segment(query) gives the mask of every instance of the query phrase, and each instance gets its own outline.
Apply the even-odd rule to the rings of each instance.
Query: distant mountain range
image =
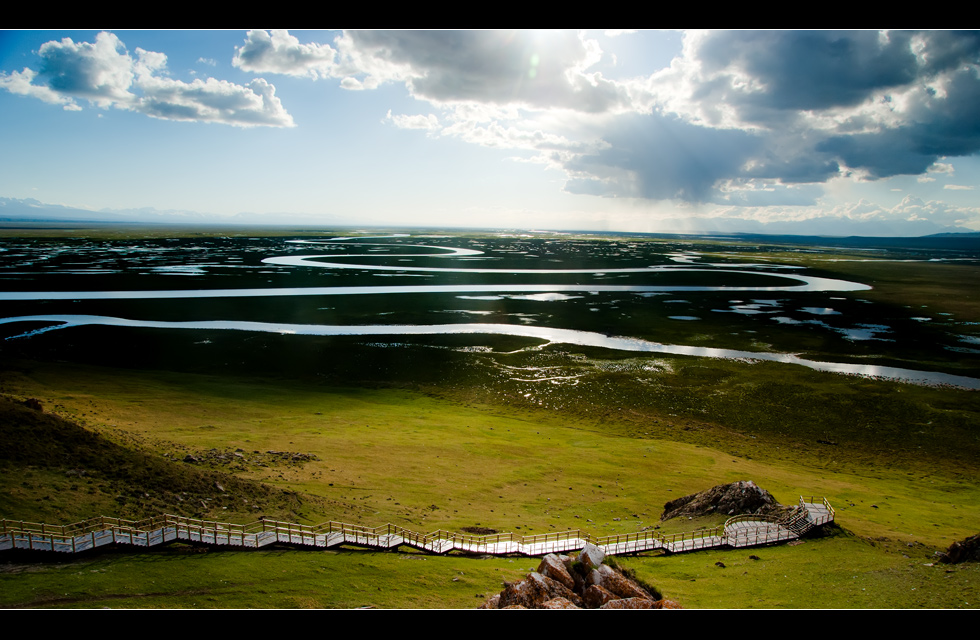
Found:
[[[826,236],[835,237],[861,236],[866,237],[915,237],[945,233],[949,234],[976,233],[972,229],[942,225],[925,219],[909,220],[891,219],[856,220],[842,217],[827,216],[797,221],[792,220],[764,222],[739,218],[679,218],[662,221],[663,228],[678,233],[703,235],[707,233]]]
[[[403,226],[403,222],[381,219],[374,220],[356,219],[327,214],[321,215],[282,213],[263,214],[243,212],[232,215],[218,215],[182,210],[159,210],[152,207],[120,210],[90,210],[61,205],[49,204],[33,199],[0,198],[0,223],[22,222],[33,223],[73,222],[80,223],[124,223],[206,225],[287,225],[300,224],[322,226],[374,225]],[[763,222],[738,218],[707,217],[674,218],[660,221],[660,232],[693,235],[720,234],[748,234],[829,237],[918,237],[945,234],[957,236],[980,234],[968,228],[944,226],[924,219],[910,220],[864,220],[827,216],[799,221],[781,221]],[[628,233],[632,229],[620,229]]]
[[[244,212],[231,215],[216,215],[184,210],[160,210],[150,207],[135,209],[114,210],[108,209],[90,210],[61,205],[49,204],[33,199],[0,198],[0,222],[57,222],[178,224],[201,225],[268,225],[297,223],[331,225],[351,224],[331,215],[308,215],[285,213],[260,214]]]

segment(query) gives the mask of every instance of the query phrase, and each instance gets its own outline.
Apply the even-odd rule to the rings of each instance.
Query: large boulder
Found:
[[[506,584],[505,589],[501,592],[498,605],[501,609],[514,605],[519,605],[529,608],[538,608],[547,601],[560,597],[567,599],[577,606],[583,606],[582,598],[564,585],[554,580],[533,571],[526,579],[519,582]]]
[[[587,608],[596,609],[601,607],[608,602],[612,600],[618,599],[618,596],[601,586],[592,584],[584,591],[583,598],[586,604]]]
[[[635,582],[607,565],[602,565],[593,570],[586,579],[586,584],[598,586],[614,594],[619,598],[643,598],[651,600],[655,599]]]
[[[724,485],[719,485],[707,490],[676,499],[665,504],[661,521],[681,516],[694,517],[716,514],[731,516],[743,514],[762,514],[777,513],[786,509],[773,498],[769,492],[759,487],[753,481],[739,481]]]
[[[579,555],[577,560],[588,569],[594,569],[600,566],[605,556],[604,551],[597,546],[590,543],[586,543]]]
[[[554,580],[562,584],[569,589],[574,590],[576,585],[574,579],[558,556],[554,554],[548,554],[542,560],[538,567],[537,572]]]

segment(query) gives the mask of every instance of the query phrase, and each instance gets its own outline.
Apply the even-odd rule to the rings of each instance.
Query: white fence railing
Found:
[[[799,506],[786,517],[780,518],[748,514],[731,517],[723,526],[670,535],[647,532],[596,537],[580,530],[534,535],[496,534],[476,535],[440,530],[425,534],[391,524],[373,527],[336,522],[308,525],[281,521],[263,520],[247,524],[224,523],[167,514],[139,521],[100,517],[68,525],[57,525],[0,519],[0,551],[13,549],[69,553],[77,553],[112,544],[151,547],[178,541],[228,547],[259,548],[276,543],[311,548],[326,548],[345,544],[378,549],[393,549],[404,545],[431,553],[442,554],[454,551],[477,554],[534,556],[579,550],[588,542],[598,546],[608,555],[630,554],[659,549],[674,553],[727,546],[740,547],[781,542],[796,538],[812,528],[833,521],[835,512],[827,500],[801,497]]]

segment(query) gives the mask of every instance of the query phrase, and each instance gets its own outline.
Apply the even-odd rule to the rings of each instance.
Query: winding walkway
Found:
[[[719,527],[688,533],[665,535],[650,532],[594,537],[579,530],[539,535],[519,536],[511,533],[477,536],[440,530],[429,534],[422,534],[391,524],[373,528],[336,522],[330,522],[313,526],[268,520],[242,525],[166,515],[139,521],[100,517],[69,525],[52,525],[0,519],[0,551],[13,549],[68,553],[78,553],[113,544],[148,548],[177,541],[209,545],[256,549],[275,544],[287,544],[298,548],[323,549],[346,545],[385,550],[406,546],[434,554],[444,554],[454,551],[473,554],[538,556],[580,550],[587,542],[597,545],[608,555],[631,554],[660,549],[672,553],[722,547],[736,548],[777,543],[797,539],[811,529],[833,521],[835,512],[827,501],[801,497],[799,503],[787,517],[775,518],[753,515],[735,516]]]

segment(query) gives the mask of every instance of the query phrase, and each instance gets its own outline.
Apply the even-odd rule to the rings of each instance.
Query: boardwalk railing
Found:
[[[407,546],[431,553],[444,554],[453,551],[476,554],[534,556],[579,550],[588,542],[599,546],[608,555],[628,554],[660,549],[673,553],[720,547],[742,547],[776,543],[796,539],[811,529],[833,521],[836,513],[826,499],[800,497],[799,505],[786,516],[741,515],[730,518],[722,526],[690,532],[666,535],[651,531],[595,537],[580,530],[519,536],[512,533],[481,535],[465,534],[442,530],[424,534],[391,524],[373,527],[330,521],[315,526],[267,519],[247,524],[235,524],[171,515],[163,515],[138,521],[107,517],[99,517],[68,525],[57,525],[0,519],[0,550],[18,549],[68,553],[76,553],[112,544],[148,547],[179,541],[210,545],[258,549],[273,544],[286,544],[306,548],[327,548],[346,544],[377,549],[391,549]]]

